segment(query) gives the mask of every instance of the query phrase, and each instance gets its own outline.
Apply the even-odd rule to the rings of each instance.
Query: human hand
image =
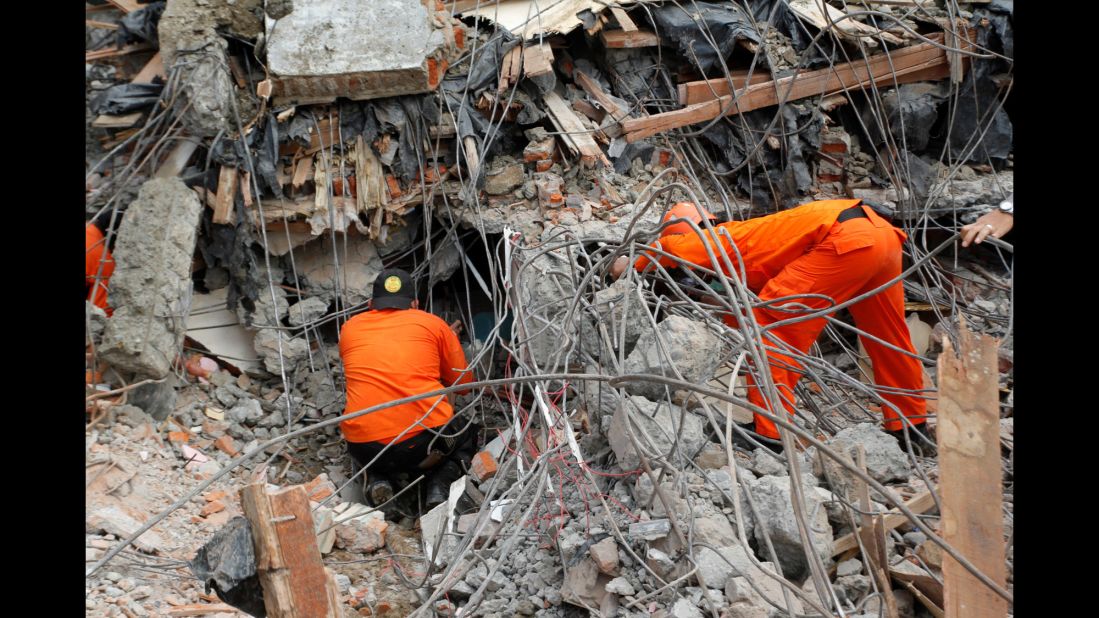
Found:
[[[462,329],[462,324],[460,319],[456,319],[456,320],[448,325],[449,327],[456,336],[460,336]]]
[[[613,279],[618,279],[625,271],[629,264],[629,260],[628,256],[620,256],[611,264],[610,273]]]
[[[1013,215],[999,210],[994,210],[983,215],[973,223],[961,227],[962,246],[967,247],[974,241],[979,245],[987,237],[1000,238],[1013,228]]]

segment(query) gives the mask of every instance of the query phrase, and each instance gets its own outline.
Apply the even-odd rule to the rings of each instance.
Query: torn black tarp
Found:
[[[880,107],[873,106],[868,99],[860,107],[862,122],[871,133],[871,140],[876,145],[880,145],[885,139],[883,124],[887,126],[897,148],[905,148],[914,152],[923,152],[928,146],[931,136],[931,132],[938,118],[940,105],[948,98],[949,90],[947,82],[921,82],[912,84],[906,84],[885,91],[880,98]],[[884,122],[877,115],[884,114]]]
[[[135,83],[116,84],[105,90],[90,102],[90,106],[93,112],[100,114],[118,115],[140,110],[155,104],[163,89],[163,84]]]
[[[266,618],[266,612],[262,589],[257,572],[250,524],[247,519],[238,516],[232,519],[212,536],[208,542],[196,552],[195,556],[188,564],[191,571],[205,586],[206,594],[214,589],[221,600],[257,618]]]
[[[132,42],[145,41],[159,47],[158,34],[158,23],[166,5],[164,1],[148,3],[142,8],[127,14],[117,23],[119,27],[116,33],[116,45],[120,47]]]
[[[988,59],[974,59],[956,98],[956,104],[952,111],[948,145],[952,156],[962,160],[983,162],[989,159],[1005,159],[1011,151],[1013,136],[1013,125],[1002,105],[1001,94],[995,75],[1011,73],[1012,63],[998,58]],[[990,26],[977,28],[976,42],[979,47],[1001,54],[1009,58],[1013,57],[1013,32],[1010,15],[1004,13],[979,10],[974,12],[973,23],[982,23],[985,19]]]
[[[673,41],[682,55],[697,65],[704,74],[712,70],[721,71],[722,60],[727,59],[740,38],[757,44],[762,40],[752,23],[750,15],[734,3],[713,4],[701,2],[693,2],[682,6],[671,4],[652,8],[651,12],[658,34],[663,41]]]

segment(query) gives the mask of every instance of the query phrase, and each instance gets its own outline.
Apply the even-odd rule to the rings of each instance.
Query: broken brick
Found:
[[[186,443],[190,441],[190,436],[187,432],[179,431],[169,431],[168,434],[168,440],[172,442]]]
[[[545,172],[551,169],[553,165],[553,159],[546,159],[535,162],[535,168],[536,172]]]
[[[309,500],[316,502],[321,502],[330,496],[336,493],[337,488],[334,484],[328,477],[327,473],[322,473],[304,485]]]
[[[478,482],[482,482],[487,479],[491,478],[497,473],[497,463],[492,454],[486,451],[481,451],[474,456],[471,463],[470,472]]]
[[[208,492],[203,494],[203,498],[208,502],[212,502],[220,500],[224,498],[229,494],[223,490],[215,490],[217,491]]]
[[[555,140],[552,136],[544,140],[530,142],[523,151],[523,157],[525,162],[537,162],[549,159],[552,159],[555,146]]]
[[[397,180],[394,175],[386,175],[385,178],[390,197],[395,198],[400,197],[402,193],[399,182]]]
[[[213,444],[218,449],[232,457],[237,455],[240,451],[236,446],[232,437],[228,435],[223,435],[215,440]]]
[[[202,516],[208,516],[221,511],[225,509],[225,504],[219,500],[215,500],[210,502],[203,507],[201,511]]]

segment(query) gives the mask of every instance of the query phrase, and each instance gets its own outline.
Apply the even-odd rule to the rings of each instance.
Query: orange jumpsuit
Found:
[[[108,288],[108,283],[114,269],[114,262],[103,234],[96,225],[87,222],[86,227],[86,287],[88,291],[87,300],[103,310],[110,316],[113,311],[107,306]],[[101,274],[97,285],[96,277],[97,273]],[[102,273],[100,273],[100,263],[103,259]]]
[[[344,414],[350,414],[383,403],[473,380],[472,372],[461,373],[467,366],[464,353],[456,335],[441,318],[417,309],[383,309],[363,312],[348,320],[341,329],[339,344],[346,382],[347,398]],[[394,406],[339,423],[346,441],[354,443],[388,442],[411,426],[432,409],[420,425],[401,436],[401,443],[427,429],[445,425],[453,416],[453,408],[443,395]]]
[[[773,215],[715,226],[715,232],[723,228],[734,242],[743,260],[747,287],[765,301],[798,294],[828,295],[837,305],[879,286],[901,274],[901,246],[906,236],[866,206],[861,206],[868,217],[835,222],[840,212],[859,203],[859,199],[814,201]],[[903,288],[900,280],[894,285],[849,307],[858,329],[915,355],[905,321]],[[918,358],[907,356],[860,336],[873,364],[876,385],[917,391],[923,388],[923,368]],[[720,253],[724,250],[739,277],[740,266],[725,234],[719,232],[718,243],[704,241],[693,233],[665,236],[655,246],[686,261],[726,273]],[[820,317],[767,331],[766,345],[782,349],[776,338],[805,354],[826,324],[826,318]],[[794,386],[801,376],[800,364],[788,355],[768,350],[772,378],[788,412],[794,414]],[[919,397],[883,392],[882,397],[895,405],[914,424],[925,422],[926,402]],[[761,327],[799,314],[758,307],[752,312]],[[777,427],[771,421],[756,414],[755,429],[762,435],[778,439]],[[900,430],[904,424],[893,411],[883,405],[886,430]],[[749,400],[763,409],[770,410],[760,391],[750,379]],[[830,305],[824,299],[796,298],[789,301],[820,310]],[[641,271],[651,266],[648,253],[633,264]],[[704,245],[709,244],[720,263],[712,266]],[[667,268],[677,266],[673,259],[651,256]],[[725,320],[735,327],[735,320]]]

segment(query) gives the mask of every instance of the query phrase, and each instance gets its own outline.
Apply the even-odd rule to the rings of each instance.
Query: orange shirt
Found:
[[[86,286],[89,291],[87,300],[104,310],[109,316],[113,312],[107,305],[108,290],[107,286],[115,265],[111,254],[106,245],[106,241],[101,231],[93,223],[87,223],[86,228]],[[95,286],[96,276],[99,271],[101,258],[104,261],[99,284]]]
[[[376,405],[453,385],[473,381],[472,372],[461,374],[468,364],[457,337],[441,318],[417,309],[369,310],[348,320],[341,329],[339,344],[346,382],[347,400],[344,414],[354,413]],[[401,442],[427,429],[445,425],[452,417],[454,411],[444,395],[394,406],[342,422],[340,426],[346,440],[355,443],[382,441],[387,442],[423,417],[422,424],[405,433]]]
[[[730,236],[743,261],[747,287],[757,293],[788,264],[813,248],[828,235],[840,212],[859,203],[857,199],[813,201],[785,211],[744,221],[727,222],[714,226],[718,241],[717,246],[703,226],[702,233],[706,240],[692,232],[664,237],[652,245],[689,262],[730,274],[724,267],[721,250],[725,251],[735,272],[740,273],[739,259],[729,243]],[[864,204],[863,209],[875,227],[890,226],[888,222]],[[650,254],[642,253],[633,266],[641,272],[650,266]],[[677,266],[676,262],[667,257],[653,254],[651,258],[668,268]],[[706,244],[710,246],[718,261],[717,265],[712,264],[706,250]],[[840,253],[859,248],[864,245],[837,247]],[[894,228],[903,241],[906,234]]]

